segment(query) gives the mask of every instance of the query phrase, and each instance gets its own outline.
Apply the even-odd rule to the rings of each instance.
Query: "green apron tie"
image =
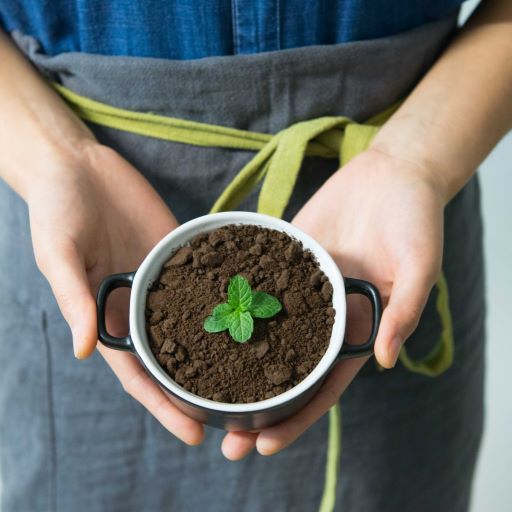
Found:
[[[235,209],[258,183],[263,182],[258,200],[258,211],[281,218],[292,194],[304,157],[309,156],[338,159],[341,167],[367,148],[380,127],[396,109],[396,105],[363,124],[356,123],[343,116],[323,117],[296,123],[274,135],[243,130],[118,108],[81,96],[55,82],[53,86],[80,118],[96,124],[149,137],[198,146],[254,151],[258,152],[235,177],[214,204],[211,211],[216,212]],[[402,364],[410,371],[431,377],[437,376],[449,368],[453,360],[453,335],[447,283],[443,273],[436,284],[437,292],[436,306],[442,325],[440,338],[434,350],[426,357],[420,360],[412,360],[403,346],[399,357]],[[330,512],[334,510],[341,448],[341,414],[338,402],[329,410],[329,429],[324,490],[319,512]]]

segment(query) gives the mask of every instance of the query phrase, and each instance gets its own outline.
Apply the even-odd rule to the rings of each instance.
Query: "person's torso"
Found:
[[[305,46],[332,44],[390,36],[447,16],[459,7],[463,0],[317,0],[313,1],[285,0],[217,0],[210,2],[167,0],[56,0],[50,2],[43,0],[0,0],[0,25],[7,31],[18,30],[37,39],[48,55],[71,51],[110,55],[119,55],[176,59],[193,59],[212,56],[256,53]]]

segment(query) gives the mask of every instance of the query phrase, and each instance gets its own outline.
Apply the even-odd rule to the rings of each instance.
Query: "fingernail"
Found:
[[[76,359],[81,359],[81,349],[79,339],[80,339],[78,333],[73,330],[72,331],[73,351]]]
[[[402,341],[401,337],[397,336],[395,336],[392,340],[390,349],[392,357],[392,364],[393,368],[396,365],[402,345]]]
[[[277,451],[276,448],[275,444],[272,439],[262,438],[261,437],[257,439],[256,448],[259,454],[264,456],[268,456],[272,455]]]

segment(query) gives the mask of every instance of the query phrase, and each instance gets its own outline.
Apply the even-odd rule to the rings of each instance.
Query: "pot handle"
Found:
[[[362,280],[349,278],[345,278],[345,291],[347,295],[356,293],[364,295],[370,300],[372,307],[372,328],[369,338],[365,343],[356,345],[344,342],[340,351],[337,357],[337,361],[349,358],[367,356],[373,354],[374,346],[378,331],[382,314],[382,306],[380,294],[377,288],[369,282]]]
[[[135,274],[135,272],[129,273],[122,273],[110,275],[103,279],[99,287],[96,300],[97,310],[97,323],[99,340],[108,347],[114,349],[134,352],[133,344],[130,335],[123,337],[114,337],[107,332],[106,325],[106,306],[108,297],[112,291],[118,288],[123,287],[131,288]]]

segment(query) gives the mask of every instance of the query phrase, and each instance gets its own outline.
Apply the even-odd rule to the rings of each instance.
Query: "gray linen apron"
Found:
[[[265,511],[316,511],[323,491],[328,419],[325,415],[291,447],[268,459],[253,453],[242,462],[225,461],[219,448],[224,432],[208,428],[205,444],[191,449],[175,439],[126,393],[98,354],[84,362],[74,360],[70,335],[44,278],[37,271],[32,252],[26,206],[12,191],[0,183],[0,444],[3,492],[1,512],[50,511],[54,512]],[[343,443],[336,509],[353,512],[422,511],[467,511],[474,466],[481,436],[483,412],[484,324],[483,273],[478,183],[474,178],[447,207],[444,269],[449,287],[455,344],[455,364],[443,375],[434,379],[409,372],[399,365],[392,371],[380,372],[370,361],[343,396]],[[13,33],[18,44],[43,73],[79,93],[119,107],[251,130],[274,133],[297,121],[328,115],[346,115],[361,122],[406,95],[442,50],[456,26],[453,17],[390,38],[330,46],[318,46],[246,56],[219,57],[188,61],[67,54],[45,57],[33,39]],[[249,152],[198,147],[158,140],[91,125],[99,140],[120,152],[144,174],[182,222],[206,213],[231,179],[253,155]],[[284,218],[289,220],[336,168],[336,161],[307,158]],[[417,330],[408,343],[410,355],[422,356],[438,341],[440,324],[431,298]],[[254,210],[256,193],[240,209]]]

